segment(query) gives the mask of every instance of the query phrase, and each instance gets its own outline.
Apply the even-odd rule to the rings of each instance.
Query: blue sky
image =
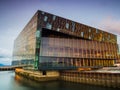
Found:
[[[13,43],[15,39],[17,36],[37,10],[41,10],[58,15],[84,24],[101,29],[105,31],[107,31],[117,35],[119,39],[120,31],[120,0],[0,0],[0,63],[6,64],[10,64],[12,57]]]

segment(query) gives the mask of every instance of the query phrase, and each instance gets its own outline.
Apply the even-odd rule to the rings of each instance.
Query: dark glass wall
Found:
[[[66,57],[81,58],[90,58],[94,59],[92,58],[107,59],[115,59],[117,51],[116,53],[116,49],[117,49],[115,44],[107,43],[103,43],[95,41],[91,41],[79,39],[72,39],[60,38],[42,37],[41,42],[42,40],[41,49],[41,56],[45,56],[58,57]]]
[[[41,40],[40,55],[39,64],[46,67],[47,66],[51,67],[49,66],[59,66],[61,65],[65,67],[66,66],[82,67],[83,66],[113,66],[117,56],[117,48],[116,44],[113,43],[103,42],[96,41],[79,38],[72,36],[66,35],[59,32],[51,31],[53,30],[43,29],[42,34]]]

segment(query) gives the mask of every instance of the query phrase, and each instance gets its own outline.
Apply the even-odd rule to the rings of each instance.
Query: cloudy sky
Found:
[[[117,35],[118,36],[118,40],[119,42],[120,28],[120,0],[0,0],[0,63],[6,64],[10,64],[10,63],[12,59],[13,43],[15,39],[17,36],[37,10],[41,10],[70,19],[87,25],[101,29],[105,31],[107,31]]]

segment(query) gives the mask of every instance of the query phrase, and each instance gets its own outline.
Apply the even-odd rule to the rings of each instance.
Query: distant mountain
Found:
[[[4,66],[4,64],[0,64],[0,66]]]
[[[4,56],[0,55],[0,58],[9,58],[11,56]]]

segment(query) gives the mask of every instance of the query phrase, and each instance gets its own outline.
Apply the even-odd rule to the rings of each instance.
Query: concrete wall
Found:
[[[59,71],[46,71],[48,77],[49,76],[58,76],[59,78],[60,74]]]
[[[46,71],[46,76],[45,74],[44,76],[42,71],[33,71],[20,69],[16,69],[15,72],[16,74],[24,77],[32,80],[40,82],[43,81],[47,81],[58,80],[59,79],[59,75],[60,75],[58,71]]]
[[[20,69],[16,69],[15,72],[18,75],[20,75],[26,78],[36,81],[41,82],[41,81],[45,81],[60,80],[58,79],[72,82],[81,83],[95,85],[105,86],[110,87],[120,88],[120,73],[113,73],[103,72],[105,73],[101,72],[87,72],[81,71],[83,72],[77,71],[66,71],[62,72],[56,71],[46,71],[46,76],[45,74],[44,76],[42,71],[31,71]]]
[[[115,87],[120,88],[120,73],[96,73],[90,72],[92,73],[88,72],[66,72],[68,73],[65,72],[60,74],[62,75],[60,76],[61,80],[69,81],[74,82],[87,84],[96,85],[104,86],[111,87]]]

